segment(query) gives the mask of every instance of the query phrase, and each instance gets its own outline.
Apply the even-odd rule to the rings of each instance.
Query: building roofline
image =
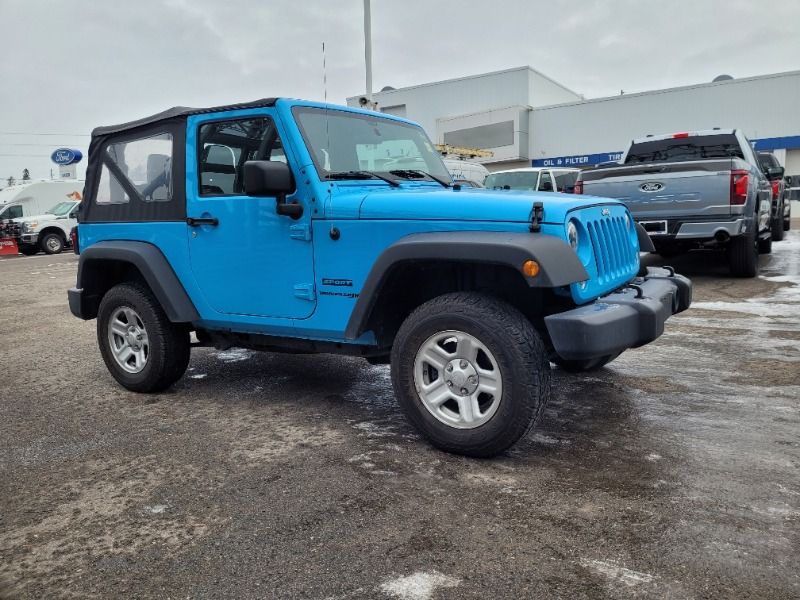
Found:
[[[663,88],[619,95],[600,97],[554,104],[545,106],[533,107],[535,111],[587,104],[615,101],[622,99],[653,95],[657,95],[683,91],[721,86],[736,85],[736,84],[762,80],[796,76],[800,75],[800,70],[790,71],[725,80],[714,82],[707,82],[668,88]]]
[[[373,92],[373,96],[378,95],[389,95],[393,93],[446,84],[481,78],[489,76],[500,75],[520,71],[525,71],[534,73],[567,91],[580,97],[579,94],[548,76],[528,65],[515,67],[482,73],[447,79],[439,81],[429,82],[398,88],[391,90]],[[359,98],[362,94],[347,97],[347,101]]]

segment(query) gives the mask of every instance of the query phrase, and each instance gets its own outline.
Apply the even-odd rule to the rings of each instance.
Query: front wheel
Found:
[[[31,256],[35,255],[40,251],[39,247],[35,245],[26,244],[24,245],[19,245],[19,252],[26,256]]]
[[[190,356],[189,328],[184,324],[176,324],[169,321],[163,310],[147,288],[138,284],[127,283],[117,285],[107,292],[100,303],[97,320],[97,337],[102,356],[109,371],[116,380],[127,389],[138,392],[155,392],[163,390],[179,379],[187,368]]]
[[[391,356],[393,387],[399,404],[411,422],[437,447],[446,451],[476,457],[489,457],[500,453],[512,446],[537,422],[549,397],[550,369],[544,344],[531,323],[512,305],[482,294],[461,292],[443,295],[421,305],[404,321],[395,339]]]
[[[63,237],[56,233],[48,233],[43,236],[40,243],[43,251],[47,254],[53,255],[54,254],[58,254],[62,252],[65,246],[65,241]]]
[[[777,214],[775,219],[771,222],[772,240],[775,241],[782,241],[784,238],[784,207],[783,203],[780,203],[777,210]]]

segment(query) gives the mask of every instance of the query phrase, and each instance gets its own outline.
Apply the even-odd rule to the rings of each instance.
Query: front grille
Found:
[[[623,216],[611,216],[609,217],[594,218],[585,222],[591,241],[596,262],[598,280],[601,285],[614,281],[630,273],[631,269],[638,268],[638,250],[632,243]]]

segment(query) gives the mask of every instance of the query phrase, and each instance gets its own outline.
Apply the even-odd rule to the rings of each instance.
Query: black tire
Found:
[[[403,322],[394,341],[391,354],[391,371],[393,386],[399,405],[413,425],[437,447],[446,451],[474,457],[491,457],[508,449],[531,429],[540,418],[550,394],[550,368],[544,343],[530,322],[515,307],[492,297],[472,292],[459,292],[442,295],[421,305]],[[451,330],[461,331],[479,340],[494,356],[504,384],[495,412],[486,422],[471,429],[460,429],[440,421],[424,406],[415,386],[414,365],[417,354],[424,342],[437,333]]]
[[[744,234],[732,238],[727,249],[731,274],[737,277],[756,277],[758,270],[758,246],[755,231],[752,229]]]
[[[132,391],[148,393],[164,390],[182,377],[186,370],[190,357],[190,333],[188,325],[171,323],[157,301],[145,286],[135,283],[123,283],[112,288],[105,295],[100,303],[97,321],[97,332],[98,342],[103,359],[110,373],[122,386]],[[139,315],[146,331],[149,342],[149,354],[144,367],[139,373],[129,373],[120,366],[112,355],[108,334],[109,321],[114,311],[121,307],[127,307],[132,309]]]
[[[47,233],[41,238],[39,243],[42,251],[49,255],[60,254],[65,247],[65,240],[63,236],[57,233]]]
[[[784,232],[786,232],[790,231],[791,227],[791,217],[783,220],[783,228]]]
[[[565,371],[572,373],[578,373],[594,371],[603,367],[617,358],[622,352],[614,354],[608,355],[598,358],[582,360],[569,360],[563,359],[557,356],[551,357],[551,361]]]
[[[772,221],[771,228],[773,241],[782,241],[784,238],[784,225],[783,218],[784,206],[781,202],[778,207],[777,215],[774,221]]]
[[[773,240],[770,234],[770,237],[762,239],[759,239],[758,244],[758,250],[759,254],[770,254],[772,251],[772,244]]]
[[[27,244],[19,246],[19,252],[26,256],[31,256],[36,255],[40,250],[39,246],[34,245]]]

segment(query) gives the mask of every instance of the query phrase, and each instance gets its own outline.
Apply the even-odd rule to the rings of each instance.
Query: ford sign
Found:
[[[60,148],[51,153],[51,160],[56,164],[65,166],[77,163],[82,159],[82,152],[76,149]]]
[[[651,193],[661,191],[664,187],[663,183],[657,182],[645,182],[638,187],[642,192]]]

